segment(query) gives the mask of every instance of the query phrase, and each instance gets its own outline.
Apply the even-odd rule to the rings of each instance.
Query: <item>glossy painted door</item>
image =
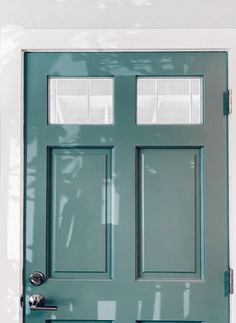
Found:
[[[224,112],[224,94],[227,90],[227,54],[223,52],[147,53],[25,53],[25,123],[24,134],[25,146],[24,159],[25,181],[24,192],[25,196],[24,287],[24,323],[31,323],[119,323],[153,322],[166,323],[229,323],[229,299],[224,277],[228,269],[227,192],[227,117]],[[73,85],[67,87],[66,119],[60,113],[64,105],[63,89],[62,96],[54,103],[53,81],[87,79],[109,79],[112,87],[110,103],[113,110],[107,113],[108,117],[94,123],[89,119],[80,119],[77,108],[84,98],[78,100],[70,95]],[[190,119],[178,120],[179,112],[172,114],[174,94],[162,84],[163,97],[150,94],[151,88],[145,81],[169,80],[194,79],[199,81],[199,99],[192,95],[189,100],[198,101],[199,113],[195,120]],[[166,100],[162,121],[148,119],[148,106],[144,115],[136,107],[157,100]],[[32,294],[40,294],[46,297],[46,305],[58,305],[58,311],[32,311],[27,302]],[[33,271],[39,271],[45,274],[46,280],[41,286],[33,286],[28,278]],[[53,114],[53,108],[60,110],[57,118]],[[94,103],[95,111],[98,101],[95,97]],[[176,100],[187,99],[177,95]]]

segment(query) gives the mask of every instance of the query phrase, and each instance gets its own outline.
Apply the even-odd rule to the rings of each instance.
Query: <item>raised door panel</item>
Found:
[[[201,259],[203,255],[203,241],[200,230],[202,219],[201,205],[202,185],[202,154],[201,149],[185,148],[139,148],[138,151],[138,212],[138,272],[139,278],[201,278]]]
[[[111,232],[108,220],[111,208],[111,149],[95,148],[52,148],[48,150],[49,157],[48,178],[50,190],[48,196],[49,203],[48,230],[48,268],[51,277],[62,278],[111,278]]]

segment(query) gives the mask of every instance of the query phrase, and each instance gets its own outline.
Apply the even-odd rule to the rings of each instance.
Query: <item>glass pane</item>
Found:
[[[113,78],[49,78],[49,123],[56,124],[113,124]]]
[[[201,78],[185,78],[187,77],[179,78],[173,77],[171,78],[138,78],[137,83],[137,124],[198,124],[202,123],[202,82]]]

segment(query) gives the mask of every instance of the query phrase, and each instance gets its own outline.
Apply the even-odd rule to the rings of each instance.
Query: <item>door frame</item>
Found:
[[[49,29],[26,30],[15,27],[1,30],[0,71],[0,83],[1,89],[0,106],[0,202],[2,213],[0,220],[0,263],[1,287],[3,299],[0,304],[0,316],[6,323],[22,323],[22,312],[20,306],[20,300],[22,281],[23,251],[23,122],[23,62],[24,52],[49,51],[155,51],[227,51],[229,55],[228,79],[229,83],[229,88],[233,90],[232,113],[228,116],[229,128],[228,148],[229,152],[229,231],[230,267],[236,269],[236,228],[236,206],[236,161],[236,103],[236,71],[236,49],[236,29],[90,29],[56,30]],[[236,294],[230,296],[230,323],[236,322]]]

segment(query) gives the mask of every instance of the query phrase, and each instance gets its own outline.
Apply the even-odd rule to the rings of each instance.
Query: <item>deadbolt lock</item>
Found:
[[[36,271],[32,273],[31,273],[30,277],[30,281],[32,285],[37,286],[38,286],[42,285],[45,281],[46,280],[45,276],[42,272]]]

